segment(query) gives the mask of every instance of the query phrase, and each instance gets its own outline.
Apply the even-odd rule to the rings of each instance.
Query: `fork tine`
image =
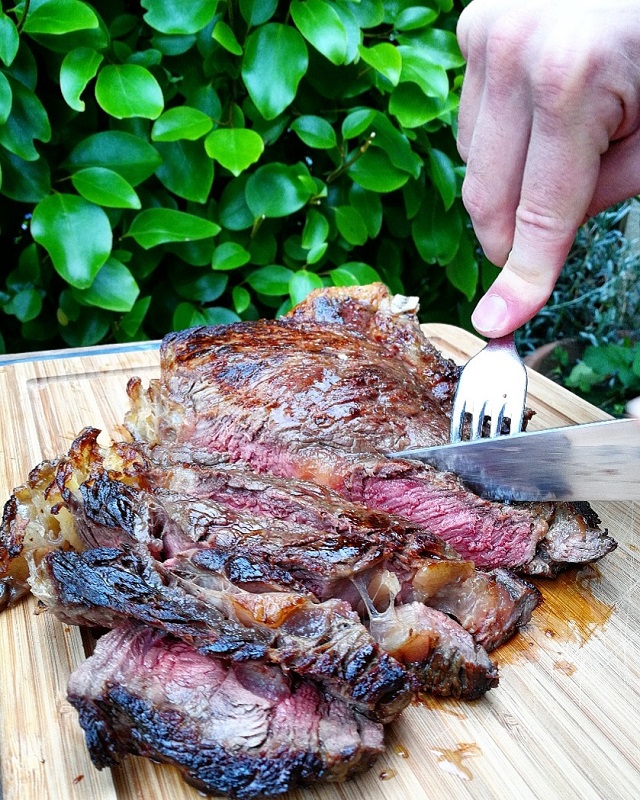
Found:
[[[517,433],[522,429],[525,407],[525,401],[523,397],[521,403],[519,398],[510,398],[505,404],[504,416],[510,418],[510,433]]]
[[[456,392],[453,409],[451,413],[450,442],[454,443],[462,440],[463,425],[465,417],[466,403],[463,396],[458,392]]]
[[[494,409],[491,415],[491,419],[489,437],[494,438],[499,435],[502,428],[502,425],[506,415],[505,414],[506,404],[502,404],[497,414]]]
[[[511,419],[509,434],[517,433],[522,429],[527,389],[527,373],[513,341],[513,334],[499,339],[490,340],[482,351],[469,360],[461,373],[455,395],[451,419],[450,442],[459,442],[468,429],[471,441],[483,436],[485,416],[490,418],[488,435],[493,438],[501,434],[505,418]],[[467,416],[471,418],[470,428],[465,425]]]
[[[481,407],[479,413],[474,414],[472,418],[470,435],[470,439],[473,440],[481,438],[483,429],[484,421],[486,414],[487,403],[484,402]]]

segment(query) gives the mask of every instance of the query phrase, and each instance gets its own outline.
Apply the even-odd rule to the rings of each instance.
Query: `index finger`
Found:
[[[548,300],[593,196],[599,172],[600,155],[608,145],[607,126],[595,124],[597,120],[610,118],[594,114],[594,107],[581,92],[576,92],[576,103],[546,104],[535,107],[519,203],[516,212],[513,245],[505,266],[474,312],[473,323],[480,332],[493,337],[511,332],[533,317]]]

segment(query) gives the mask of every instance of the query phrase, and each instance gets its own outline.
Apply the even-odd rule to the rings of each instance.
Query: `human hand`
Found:
[[[459,18],[457,34],[467,65],[459,112],[458,150],[468,166],[462,196],[486,256],[503,270],[473,312],[472,322],[478,331],[492,338],[509,333],[534,316],[550,296],[580,224],[588,217],[619,201],[640,192],[640,0],[473,0]]]

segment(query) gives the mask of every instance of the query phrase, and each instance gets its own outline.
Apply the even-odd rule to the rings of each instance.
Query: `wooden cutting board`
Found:
[[[555,581],[538,581],[545,600],[529,624],[513,641],[493,654],[500,666],[501,685],[476,703],[427,699],[407,709],[387,730],[387,750],[371,771],[344,784],[319,786],[291,793],[285,800],[406,800],[410,798],[518,800],[537,799],[629,800],[640,795],[640,503],[594,504],[620,547],[599,564],[572,572]],[[75,712],[65,699],[69,673],[86,658],[81,633],[46,614],[36,616],[32,599],[0,615],[0,766],[5,800],[196,800],[198,793],[183,783],[175,769],[132,757],[116,769],[99,772],[90,762]],[[42,359],[0,366],[2,436],[0,440],[0,497],[2,503],[37,463],[65,451],[76,434],[88,424],[119,437],[126,404],[125,386],[129,376],[140,375],[145,382],[159,371],[157,350],[92,349],[72,357],[54,358],[44,353]],[[537,411],[531,429],[604,419],[605,414],[535,373],[531,374],[529,404]],[[448,325],[429,325],[425,331],[441,350],[461,363],[482,346],[476,337]]]

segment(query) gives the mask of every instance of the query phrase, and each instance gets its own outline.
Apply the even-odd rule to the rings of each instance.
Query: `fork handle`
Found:
[[[513,332],[501,337],[492,338],[487,341],[486,346],[493,350],[510,350],[515,347],[514,334]]]

